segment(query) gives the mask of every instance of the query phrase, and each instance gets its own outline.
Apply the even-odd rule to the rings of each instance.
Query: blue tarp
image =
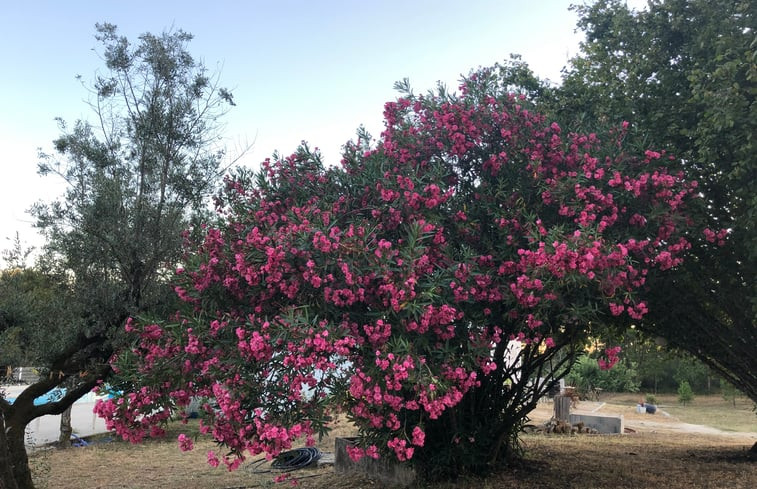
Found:
[[[61,399],[65,393],[65,389],[55,389],[39,397],[34,400],[34,405],[37,406],[49,403]],[[10,404],[14,403],[16,398],[5,398]]]
[[[38,406],[59,400],[66,394],[66,388],[57,388],[39,397],[34,400],[34,405]],[[93,392],[89,392],[75,402],[77,403],[90,402],[94,402],[95,396]],[[6,400],[11,404],[15,402],[16,398],[14,397],[7,397]]]

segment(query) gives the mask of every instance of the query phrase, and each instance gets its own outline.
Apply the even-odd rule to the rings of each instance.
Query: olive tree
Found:
[[[218,85],[218,78],[190,55],[187,47],[193,36],[180,30],[156,35],[143,33],[135,44],[119,34],[114,24],[96,24],[96,38],[105,67],[88,85],[93,118],[69,124],[59,119],[61,134],[54,142],[54,153],[40,155],[39,173],[59,176],[68,186],[61,199],[35,205],[32,211],[46,239],[41,267],[64,275],[71,299],[65,306],[76,317],[58,326],[69,331],[69,341],[61,342],[44,359],[41,379],[24,390],[12,404],[0,399],[11,463],[16,485],[20,488],[33,487],[24,447],[24,428],[32,419],[49,414],[59,414],[110,374],[109,360],[125,319],[131,314],[169,309],[172,300],[165,278],[179,258],[183,230],[206,213],[207,199],[214,190],[226,159],[220,144],[220,118],[233,103],[232,93]],[[55,401],[35,406],[34,399],[60,386],[66,386],[65,395]]]

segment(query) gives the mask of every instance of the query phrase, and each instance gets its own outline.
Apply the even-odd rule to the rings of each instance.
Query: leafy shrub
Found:
[[[684,405],[694,400],[694,394],[692,389],[688,381],[683,381],[679,384],[678,391],[678,401]]]
[[[598,360],[587,355],[583,355],[575,364],[566,378],[566,382],[576,387],[583,398],[591,397],[592,393],[597,389],[610,392],[639,392],[639,381],[635,370],[626,366],[623,362],[618,362],[613,368],[604,370],[600,368]]]
[[[738,389],[734,385],[729,382],[725,381],[724,379],[720,379],[720,387],[722,396],[724,400],[732,402],[734,408],[736,405],[736,399],[740,393]]]
[[[352,458],[388,456],[413,463],[421,478],[448,478],[464,472],[485,473],[519,454],[518,433],[538,399],[566,372],[591,331],[586,325],[643,317],[648,308],[639,293],[659,273],[681,263],[691,225],[682,205],[698,193],[670,164],[665,153],[624,147],[627,125],[612,130],[603,140],[595,134],[569,133],[536,112],[525,97],[513,95],[497,68],[476,71],[463,82],[460,94],[406,95],[385,105],[386,128],[375,145],[365,134],[346,146],[342,168],[328,168],[305,145],[288,157],[266,162],[258,174],[241,171],[227,181],[224,193],[218,197],[218,220],[205,228],[202,243],[190,243],[175,289],[187,307],[169,320],[128,322],[133,345],[113,359],[124,389],[120,397],[99,403],[96,409],[120,435],[135,441],[157,432],[172,412],[184,410],[192,398],[205,398],[203,427],[228,449],[226,456],[210,455],[209,462],[237,468],[245,454],[278,454],[302,436],[310,443],[338,410],[344,411],[360,430],[361,444],[349,451]],[[631,388],[631,371],[601,372],[599,382],[610,390]],[[617,362],[617,348],[606,350],[605,367]]]

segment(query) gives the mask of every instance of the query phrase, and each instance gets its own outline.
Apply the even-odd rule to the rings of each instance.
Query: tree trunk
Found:
[[[3,422],[3,440],[7,445],[7,458],[14,481],[6,487],[9,489],[34,489],[31,473],[28,462],[27,452],[24,444],[25,432],[25,425],[19,425],[12,422],[6,426]],[[1,466],[0,468],[4,473],[7,469]],[[4,450],[0,447],[0,453]]]
[[[7,440],[5,426],[4,415],[2,411],[0,411],[0,489],[18,489],[13,472],[13,466],[10,452]]]
[[[43,378],[26,388],[16,399],[12,405],[3,400],[0,412],[3,416],[4,427],[3,438],[7,448],[4,452],[0,445],[0,458],[7,452],[7,458],[16,484],[8,487],[12,489],[34,489],[32,478],[25,445],[25,429],[29,422],[44,415],[54,415],[61,414],[78,399],[92,389],[96,384],[98,380],[104,378],[110,367],[106,365],[99,370],[95,370],[86,378],[79,378],[76,387],[71,387],[60,400],[40,405],[34,405],[33,400],[52,390],[64,382],[58,376]],[[7,469],[0,464],[0,478],[2,478],[2,471]],[[63,371],[59,366],[50,370]],[[3,485],[0,489],[6,489]]]
[[[59,436],[58,445],[63,448],[71,446],[71,441],[72,429],[71,420],[72,406],[70,406],[61,414],[60,427],[60,432]]]

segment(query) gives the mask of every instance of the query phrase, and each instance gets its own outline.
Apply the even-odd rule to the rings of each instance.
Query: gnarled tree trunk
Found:
[[[25,435],[25,425],[11,424],[7,426],[6,437],[8,445],[8,450],[13,471],[14,478],[18,489],[34,489],[31,472],[28,462],[28,457],[24,443]]]
[[[6,432],[4,413],[0,410],[0,489],[19,489],[14,476],[13,469],[14,465],[11,456],[11,451],[9,450]]]
[[[19,418],[14,416],[4,417],[4,413],[0,412],[0,428],[2,428],[2,433],[0,436],[0,472],[2,472],[2,488],[23,489],[34,489],[26,449],[24,443],[26,423],[18,423]]]
[[[56,401],[38,405],[33,404],[35,399],[51,391],[63,383],[64,379],[54,376],[48,376],[29,386],[17,396],[12,405],[0,397],[0,414],[2,421],[2,437],[0,441],[0,475],[1,489],[34,489],[33,481],[25,445],[25,433],[26,427],[32,420],[47,415],[54,415],[61,414],[78,399],[91,390],[110,368],[106,365],[102,365],[99,369],[94,369],[85,377],[79,376],[77,385],[68,389],[65,395]],[[13,482],[4,482],[9,472],[12,476]]]

